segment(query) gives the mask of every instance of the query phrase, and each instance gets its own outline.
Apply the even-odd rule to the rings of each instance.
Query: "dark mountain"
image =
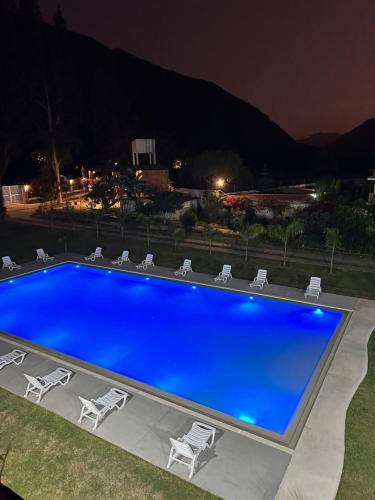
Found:
[[[277,182],[290,182],[303,180],[311,176],[312,149],[295,141],[266,115],[256,108],[229,93],[212,83],[191,78],[159,67],[118,49],[111,50],[92,39],[39,21],[30,21],[16,12],[6,13],[13,19],[2,26],[5,37],[9,24],[17,33],[17,46],[5,56],[11,59],[15,50],[23,58],[28,69],[24,94],[30,100],[25,106],[26,112],[23,117],[25,132],[24,151],[43,149],[50,139],[43,131],[43,112],[37,107],[38,93],[45,93],[44,80],[48,79],[48,87],[51,97],[59,108],[64,129],[59,134],[64,147],[64,163],[101,162],[116,159],[122,161],[130,161],[129,146],[133,137],[156,137],[158,161],[169,164],[177,158],[186,160],[205,151],[214,150],[232,151],[240,156],[245,166],[255,174],[264,171]]]
[[[375,167],[375,118],[368,120],[346,133],[326,147],[326,151],[330,156],[335,158],[337,163],[337,170],[341,176],[349,175],[359,177],[365,177],[370,169]]]
[[[304,139],[299,140],[298,142],[302,144],[319,148],[322,148],[339,139],[340,135],[341,134],[333,133],[328,133],[320,132],[311,135],[308,137]]]

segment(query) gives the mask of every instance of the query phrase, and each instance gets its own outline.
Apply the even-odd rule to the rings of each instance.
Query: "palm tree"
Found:
[[[278,240],[282,242],[284,246],[283,263],[283,267],[286,267],[287,249],[288,242],[292,239],[299,235],[303,233],[304,227],[303,223],[297,219],[288,224],[287,226],[282,226],[279,224],[270,226],[268,233],[270,237]]]
[[[334,254],[336,247],[340,245],[341,243],[341,237],[338,228],[331,227],[327,227],[326,230],[325,241],[326,247],[331,249],[330,274],[331,273],[333,272],[333,268]]]
[[[207,240],[209,243],[209,250],[211,256],[212,254],[212,239],[220,233],[208,223],[203,223],[202,226],[202,234],[203,238]]]
[[[145,183],[142,178],[142,174],[137,171],[133,169],[129,168],[121,178],[119,182],[125,193],[126,198],[135,202],[143,195],[148,194],[150,190]]]
[[[257,238],[265,232],[265,229],[263,225],[259,223],[248,225],[250,224],[244,224],[241,229],[241,233],[240,231],[241,236],[245,242],[245,260],[247,263],[248,257],[248,252],[249,240],[253,240]]]

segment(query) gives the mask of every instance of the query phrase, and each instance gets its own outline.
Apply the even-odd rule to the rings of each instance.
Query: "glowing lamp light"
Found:
[[[225,186],[225,179],[220,177],[216,181],[216,187],[221,189],[222,188]]]
[[[238,418],[243,421],[250,424],[255,424],[256,422],[255,418],[254,418],[250,416],[245,414],[241,414]]]
[[[324,313],[320,308],[316,308],[314,311],[314,314],[319,315],[325,314]]]
[[[31,191],[30,190],[30,185],[27,184],[22,187],[24,187],[24,191],[27,192]]]

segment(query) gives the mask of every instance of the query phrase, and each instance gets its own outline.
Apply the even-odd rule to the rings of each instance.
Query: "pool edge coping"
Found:
[[[80,265],[106,270],[113,270],[126,274],[132,274],[140,276],[147,276],[177,283],[194,284],[205,287],[231,292],[249,295],[255,295],[270,299],[314,306],[319,306],[344,313],[343,317],[318,364],[312,377],[309,381],[302,398],[298,405],[285,433],[281,434],[244,422],[231,416],[205,406],[156,388],[112,371],[45,347],[5,332],[0,333],[9,340],[44,354],[53,359],[67,363],[78,368],[124,385],[129,389],[185,411],[192,412],[196,417],[203,416],[214,424],[225,427],[233,431],[279,447],[284,450],[294,450],[302,433],[333,359],[342,339],[354,309],[334,307],[315,302],[309,302],[305,300],[297,300],[293,298],[255,292],[251,289],[243,290],[227,286],[222,286],[197,280],[176,279],[174,275],[170,276],[165,276],[158,274],[121,268],[104,259],[98,262],[86,261],[82,255],[72,255],[67,258],[52,262],[40,262],[37,268],[18,272],[10,277],[18,278],[67,264]],[[0,279],[0,282],[9,281],[9,277]],[[162,268],[169,272],[170,268]]]

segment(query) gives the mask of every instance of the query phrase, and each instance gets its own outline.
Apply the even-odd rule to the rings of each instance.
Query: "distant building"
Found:
[[[375,203],[375,168],[372,173],[373,174],[368,177],[368,181],[372,182],[373,184],[373,191],[369,193],[369,196],[368,201],[371,203]]]
[[[247,203],[251,204],[259,216],[268,217],[273,217],[272,205],[284,205],[286,212],[288,215],[292,213],[296,210],[306,208],[314,202],[315,194],[312,189],[296,188],[291,189],[285,189],[281,191],[271,191],[267,192],[249,191],[230,193],[223,195],[223,201],[225,206],[240,207]]]

